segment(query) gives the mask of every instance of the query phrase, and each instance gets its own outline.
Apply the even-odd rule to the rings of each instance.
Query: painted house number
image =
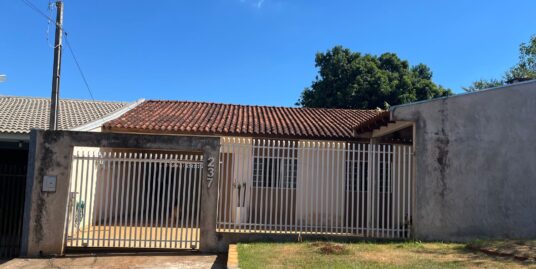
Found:
[[[208,188],[210,188],[214,179],[215,169],[214,161],[214,157],[209,157],[208,160],[207,170],[208,170],[207,178],[208,184]]]

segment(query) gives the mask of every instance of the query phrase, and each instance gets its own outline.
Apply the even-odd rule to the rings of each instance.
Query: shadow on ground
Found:
[[[31,259],[19,258],[11,260],[1,265],[0,267],[4,269],[25,268],[41,269],[48,268],[91,268],[95,269],[106,268],[118,269],[129,268],[215,268],[226,268],[227,254],[213,255],[191,253],[167,254],[137,253],[120,253],[118,254],[96,254],[92,255],[88,254],[69,255],[64,257],[50,258],[41,258]]]

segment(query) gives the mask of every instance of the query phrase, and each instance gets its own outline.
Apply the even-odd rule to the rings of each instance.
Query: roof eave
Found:
[[[102,132],[134,133],[143,134],[173,135],[213,136],[222,137],[242,137],[257,138],[278,139],[301,140],[311,140],[334,141],[353,141],[362,140],[363,138],[352,136],[340,136],[336,137],[318,136],[289,135],[267,134],[243,133],[219,132],[215,132],[197,131],[193,132],[183,131],[174,131],[158,129],[125,128],[107,126],[103,128]]]

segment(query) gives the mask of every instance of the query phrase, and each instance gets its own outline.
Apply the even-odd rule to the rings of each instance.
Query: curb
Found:
[[[239,269],[238,254],[237,249],[237,245],[235,244],[230,244],[229,247],[228,251],[227,268],[230,269]]]

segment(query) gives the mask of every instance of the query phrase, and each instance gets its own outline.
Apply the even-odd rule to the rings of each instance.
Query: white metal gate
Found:
[[[165,153],[152,151],[139,151],[96,148],[75,148],[72,161],[70,188],[66,233],[66,247],[117,248],[199,249],[199,218],[202,165],[202,155]]]
[[[219,232],[262,233],[329,234],[387,238],[408,238],[411,232],[413,188],[413,155],[412,146],[406,145],[345,143],[341,142],[306,141],[293,141],[241,138],[223,138],[220,156],[220,171],[217,226]]]

